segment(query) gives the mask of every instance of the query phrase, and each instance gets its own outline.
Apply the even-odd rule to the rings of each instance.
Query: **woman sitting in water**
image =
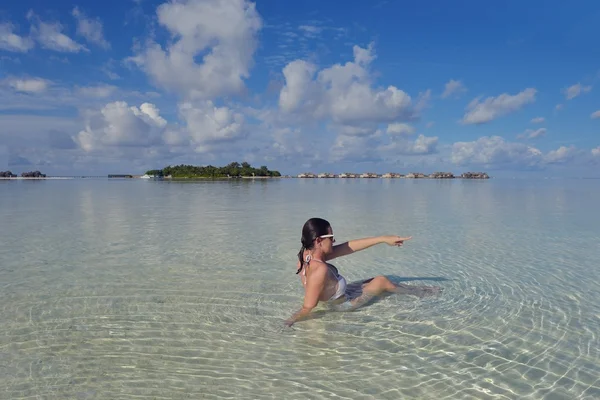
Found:
[[[299,259],[297,274],[301,273],[301,277],[305,290],[304,304],[302,308],[286,321],[286,326],[291,326],[297,321],[308,317],[312,309],[317,306],[319,301],[327,302],[335,311],[352,310],[364,304],[372,298],[386,292],[408,294],[421,297],[439,292],[440,288],[429,286],[415,286],[400,284],[396,285],[384,276],[378,276],[353,284],[348,284],[343,276],[339,274],[337,268],[327,261],[359,251],[380,243],[384,243],[394,246],[400,246],[412,237],[383,236],[353,240],[334,246],[335,241],[333,231],[328,221],[320,218],[311,218],[303,226],[301,239],[302,247],[298,254]]]

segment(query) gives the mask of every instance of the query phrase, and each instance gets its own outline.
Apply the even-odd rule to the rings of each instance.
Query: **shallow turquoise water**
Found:
[[[461,181],[386,179],[186,182],[99,179],[58,181],[0,181],[0,399],[208,398],[289,399],[427,399],[600,399],[600,212],[600,180],[511,180]],[[392,295],[353,313],[320,312],[315,319],[284,328],[282,322],[301,306],[303,293],[295,268],[302,224],[313,215],[331,220],[337,241],[382,234],[413,235],[402,249],[380,245],[335,261],[337,268],[351,281],[385,273],[396,281],[443,286],[442,297],[421,299]]]

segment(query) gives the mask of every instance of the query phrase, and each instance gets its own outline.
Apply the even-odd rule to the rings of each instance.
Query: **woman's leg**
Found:
[[[341,311],[349,311],[354,310],[364,305],[374,298],[386,292],[413,295],[419,297],[423,297],[437,294],[441,292],[441,288],[432,286],[417,286],[401,284],[396,285],[384,276],[378,276],[359,283],[348,285],[346,293],[346,299],[343,303],[331,306],[336,310]]]
[[[376,276],[371,280],[363,286],[363,291],[369,294],[374,296],[378,296],[385,292],[395,292],[396,286],[389,279],[384,276]]]
[[[374,296],[378,296],[385,292],[413,295],[419,297],[423,297],[438,294],[441,290],[441,288],[432,286],[417,286],[401,284],[396,285],[384,276],[378,276],[374,278],[363,287],[364,292],[368,293]]]

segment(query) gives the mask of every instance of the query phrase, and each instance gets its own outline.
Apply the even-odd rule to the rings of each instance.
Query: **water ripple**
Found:
[[[373,399],[426,398],[455,399],[592,399],[600,397],[600,305],[593,301],[600,292],[598,216],[583,216],[572,210],[598,203],[600,190],[581,198],[581,188],[557,186],[510,186],[505,182],[450,182],[366,181],[338,184],[320,181],[283,180],[278,182],[211,183],[123,182],[65,182],[0,192],[11,211],[0,210],[3,226],[0,241],[11,245],[0,249],[0,398],[134,399],[139,398]],[[352,313],[336,313],[318,309],[315,318],[284,329],[283,321],[302,304],[302,291],[294,268],[301,224],[312,215],[325,215],[333,222],[337,241],[380,233],[413,234],[413,240],[401,249],[384,246],[335,261],[339,269],[351,281],[384,273],[400,283],[444,286],[440,297],[420,299],[391,295]],[[328,201],[314,205],[306,194],[325,188]],[[396,210],[399,203],[410,206],[410,212]]]

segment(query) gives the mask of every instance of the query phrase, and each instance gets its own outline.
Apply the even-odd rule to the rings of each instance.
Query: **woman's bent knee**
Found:
[[[366,285],[365,290],[373,294],[379,294],[385,291],[391,291],[395,289],[395,285],[385,276],[376,276]]]

